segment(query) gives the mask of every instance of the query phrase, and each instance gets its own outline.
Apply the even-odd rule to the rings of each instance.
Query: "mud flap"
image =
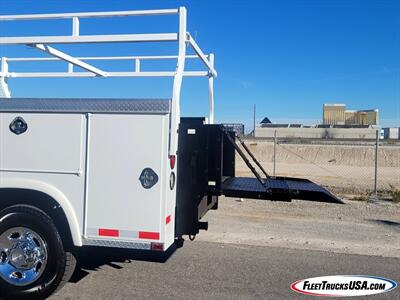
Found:
[[[296,178],[284,177],[270,177],[264,180],[264,184],[261,184],[257,178],[237,177],[230,177],[225,180],[222,187],[224,195],[228,197],[236,197],[243,198],[260,199],[276,201],[290,201],[294,199],[322,202],[335,203],[344,204],[341,200],[324,188],[309,180]]]

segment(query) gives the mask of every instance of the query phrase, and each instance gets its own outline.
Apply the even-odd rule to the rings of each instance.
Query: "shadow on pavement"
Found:
[[[115,263],[129,263],[132,261],[144,261],[161,263],[165,263],[177,249],[177,245],[172,245],[166,252],[162,252],[143,250],[138,250],[115,248],[111,248],[91,247],[87,246],[76,250],[77,266],[69,282],[76,283],[78,282],[88,275],[90,271],[97,271],[101,266],[106,265],[117,269],[121,269],[123,268]]]
[[[398,222],[388,220],[372,219],[367,220],[369,221],[378,224],[393,227],[396,229],[400,230],[400,223]]]

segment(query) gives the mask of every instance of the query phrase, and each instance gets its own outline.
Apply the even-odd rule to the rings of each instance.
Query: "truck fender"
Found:
[[[32,190],[46,194],[57,202],[63,210],[67,219],[67,220],[71,234],[72,240],[75,246],[82,246],[82,238],[80,234],[79,225],[76,215],[71,204],[68,199],[60,190],[49,184],[40,181],[27,179],[0,179],[0,188],[12,188],[27,189]]]

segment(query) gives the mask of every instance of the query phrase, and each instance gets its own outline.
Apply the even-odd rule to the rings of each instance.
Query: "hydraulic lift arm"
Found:
[[[250,156],[263,173],[264,174],[266,178],[270,177],[262,166],[244,142],[238,135],[236,135],[236,139],[239,141],[242,146]]]

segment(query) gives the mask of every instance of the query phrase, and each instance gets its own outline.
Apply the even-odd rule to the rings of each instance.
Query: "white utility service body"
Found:
[[[151,241],[163,244],[166,250],[174,241],[174,221],[175,195],[169,184],[171,172],[168,145],[170,121],[170,100],[156,100],[46,99],[19,99],[17,100],[2,100],[0,107],[0,169],[1,175],[0,188],[30,188],[55,196],[55,200],[59,202],[68,218],[75,245],[91,245],[149,249]],[[151,188],[143,188],[140,179],[141,172],[150,167],[158,177],[157,183]],[[10,131],[9,126],[15,118],[22,118],[27,124],[28,128],[25,133],[17,135]],[[22,108],[13,108],[12,101],[17,101]]]
[[[0,72],[0,91],[4,98],[0,105],[0,188],[32,189],[50,196],[59,203],[67,218],[73,242],[75,246],[90,245],[146,249],[151,249],[151,242],[156,250],[166,250],[174,241],[176,190],[176,158],[180,112],[180,95],[183,76],[207,77],[209,85],[209,123],[214,121],[214,106],[213,80],[216,75],[213,54],[205,55],[194,40],[186,30],[186,8],[175,9],[109,12],[0,16],[0,21],[9,22],[59,20],[72,20],[72,34],[65,36],[0,37],[0,45],[27,45],[45,53],[46,57],[3,57]],[[12,99],[8,80],[16,78],[77,78],[114,77],[173,77],[172,98],[163,100],[141,99]],[[80,35],[80,20],[91,18],[153,17],[177,14],[180,28],[174,33],[91,35]],[[178,55],[141,56],[73,57],[54,48],[52,44],[65,44],[167,42],[177,41]],[[68,72],[12,72],[12,64],[49,62],[67,62]],[[134,66],[133,71],[107,72],[89,64],[95,61],[124,61]],[[173,60],[177,62],[175,71],[145,71],[141,62]],[[144,188],[140,180],[141,173],[147,168],[153,170],[158,178],[156,184],[150,188]],[[26,121],[28,129],[25,133],[16,135],[9,131],[10,124],[17,116]],[[185,59],[199,59],[206,67],[206,71],[184,71]],[[191,47],[195,54],[189,56],[186,52],[187,45]],[[85,71],[76,71],[77,66]]]

